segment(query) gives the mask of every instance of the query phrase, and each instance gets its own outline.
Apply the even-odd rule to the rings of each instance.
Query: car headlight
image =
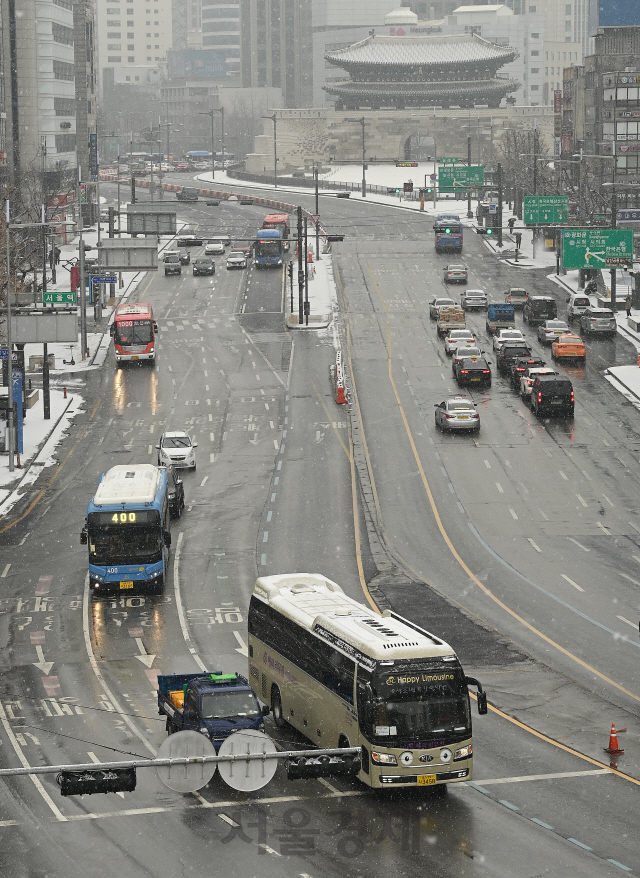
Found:
[[[371,757],[373,762],[378,764],[393,765],[397,765],[397,759],[395,755],[386,753],[379,753],[375,751],[371,751]]]
[[[473,746],[474,745],[470,744],[466,746],[458,749],[454,753],[454,761],[463,759],[471,757],[473,754]]]

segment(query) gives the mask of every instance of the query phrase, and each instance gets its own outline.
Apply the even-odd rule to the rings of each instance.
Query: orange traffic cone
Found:
[[[337,383],[336,392],[336,404],[347,404],[347,399],[345,394],[345,390],[343,382],[340,379]]]
[[[609,746],[608,748],[604,748],[605,752],[606,752],[612,755],[618,755],[624,753],[624,750],[619,748],[619,747],[615,725],[616,724],[612,723],[610,735]]]

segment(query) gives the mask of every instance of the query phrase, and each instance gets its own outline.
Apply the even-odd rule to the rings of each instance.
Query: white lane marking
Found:
[[[562,772],[551,774],[527,775],[499,778],[478,780],[477,782],[480,786],[543,780],[588,776],[609,775],[612,773],[607,769],[597,769],[568,772]],[[474,786],[475,780],[468,785]]]
[[[239,827],[239,824],[230,818],[225,814],[219,814],[218,817],[226,823],[231,826],[235,827]]]
[[[205,672],[208,670],[197,654],[195,649],[191,644],[191,637],[187,625],[180,590],[179,567],[180,557],[183,539],[183,532],[179,532],[174,561],[174,594],[178,617],[184,640],[194,660],[201,670]]]
[[[611,507],[614,507],[614,505],[610,499],[605,495],[603,494],[604,499],[608,502]]]
[[[154,446],[150,445],[148,447],[148,453],[150,456],[153,452],[153,447]]]
[[[561,470],[559,470],[560,475],[563,479],[567,481],[569,480],[567,475]]]
[[[580,494],[576,494],[576,496],[583,507],[588,508],[588,504],[586,502]]]
[[[210,463],[214,463],[215,461],[215,453],[210,453]]]
[[[112,705],[115,711],[119,714],[121,719],[144,745],[154,757],[157,753],[156,750],[123,710],[107,685],[99,668],[92,648],[89,624],[89,574],[87,570],[83,598],[83,632],[86,649],[92,669],[107,699]]]
[[[235,650],[245,657],[248,657],[248,649],[247,645],[243,640],[239,632],[234,630],[233,633],[239,645]]]
[[[597,526],[608,536],[612,535],[611,534],[607,529],[601,522],[597,522]]]
[[[603,438],[602,442],[606,445],[604,446],[611,447],[609,442],[605,439]]]
[[[11,567],[11,563],[8,563],[4,568],[2,574],[0,574],[1,579],[2,578],[6,578],[8,572]]]
[[[504,493],[504,491],[500,483],[497,482],[495,483],[497,488],[500,493]]]
[[[552,455],[551,451],[547,448],[545,446],[544,451],[548,457],[552,457]]]
[[[213,442],[215,441],[215,434],[212,432],[210,432],[210,441]]]
[[[624,622],[629,625],[635,629],[638,627],[632,622],[623,616],[619,615],[616,618],[623,622]]]
[[[618,575],[624,578],[629,581],[633,584],[640,587],[640,583],[638,580],[634,579],[626,574],[618,571]]]
[[[561,574],[562,578],[566,580],[566,581],[580,592],[584,592],[584,589],[576,583],[565,574]]]
[[[639,527],[635,524],[632,522],[628,522],[629,525],[639,533],[640,533],[640,527]]]
[[[4,707],[0,701],[0,719],[7,735],[7,736],[24,768],[31,768],[14,733],[9,723]],[[42,784],[38,776],[34,775],[29,775],[34,785],[45,801],[58,821],[66,823],[67,819],[58,808],[49,795]]]
[[[486,468],[491,469],[491,466],[488,460],[485,459],[484,461]]]
[[[208,476],[205,476],[200,485],[200,487],[203,487],[206,483],[208,480]]]
[[[584,551],[589,553],[590,549],[584,546],[579,542],[573,538],[569,537],[567,538],[571,541]]]
[[[518,516],[514,509],[510,507],[509,508],[510,513],[515,520],[518,520]]]
[[[18,545],[20,546],[24,545],[24,544],[29,536],[30,536],[30,532],[28,532],[23,538]]]
[[[542,551],[539,547],[534,541],[533,539],[529,538],[527,538],[533,548],[539,553],[543,552]]]
[[[341,792],[336,788],[327,780],[324,778],[318,778],[319,782],[329,790],[335,796],[340,796]]]
[[[274,502],[276,498],[276,493],[272,493],[271,496],[270,502]]]
[[[273,443],[274,441],[274,446],[276,450],[279,448],[279,444],[278,440],[275,440],[274,438]]]

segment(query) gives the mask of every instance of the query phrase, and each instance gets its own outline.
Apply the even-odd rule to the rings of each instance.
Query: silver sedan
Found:
[[[561,335],[569,334],[571,331],[565,321],[556,319],[546,321],[539,326],[537,334],[540,342],[544,344],[549,344]]]
[[[435,425],[444,431],[459,430],[470,430],[477,433],[480,429],[480,416],[473,402],[464,396],[457,396],[435,404]]]

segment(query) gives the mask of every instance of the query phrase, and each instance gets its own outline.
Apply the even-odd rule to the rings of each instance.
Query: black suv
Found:
[[[518,358],[528,358],[532,356],[532,350],[525,344],[504,343],[500,346],[497,352],[496,365],[498,372],[502,375],[509,375],[512,362]]]
[[[509,368],[509,372],[510,382],[513,389],[520,392],[520,379],[528,368],[542,367],[546,365],[545,361],[537,357],[530,356],[528,357],[518,357],[510,361]]]
[[[531,325],[539,325],[548,320],[557,319],[557,306],[555,300],[549,296],[528,296],[523,307],[523,322],[527,322]]]
[[[459,366],[456,372],[456,379],[459,386],[467,385],[491,386],[492,380],[490,365],[486,358],[473,356],[475,357],[466,357],[460,360]]]
[[[532,411],[537,415],[551,414],[569,417],[574,417],[574,393],[571,381],[560,375],[542,375],[535,375],[531,388],[530,398]]]

